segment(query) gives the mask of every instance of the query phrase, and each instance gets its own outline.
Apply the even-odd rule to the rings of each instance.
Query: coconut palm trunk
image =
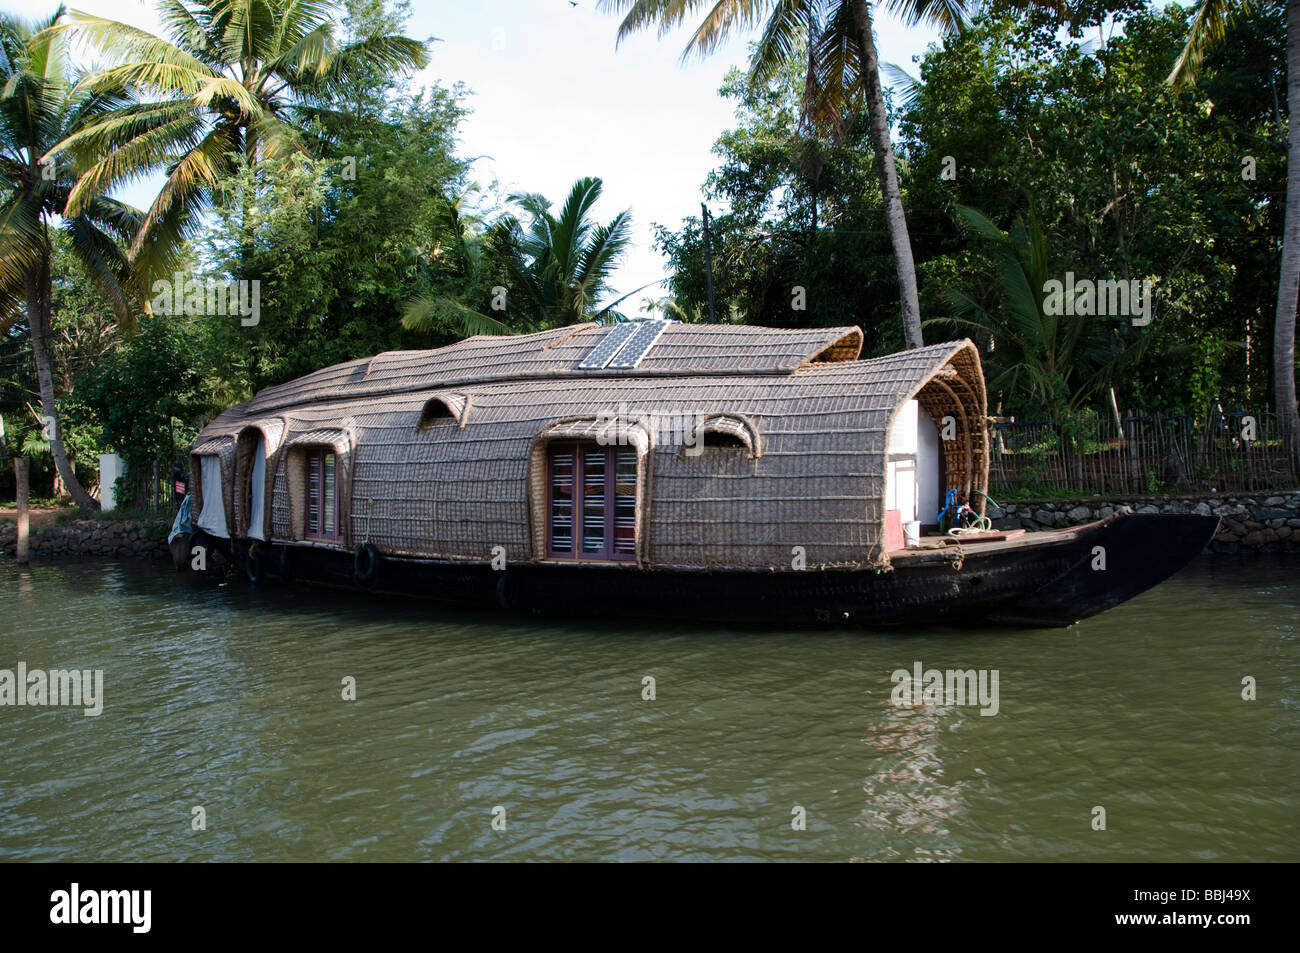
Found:
[[[1300,466],[1300,414],[1297,409],[1295,357],[1295,336],[1298,296],[1300,292],[1300,0],[1289,0],[1287,38],[1289,130],[1287,186],[1281,268],[1275,319],[1274,354],[1275,400],[1284,439],[1292,460]]]
[[[657,23],[662,37],[703,6],[709,11],[690,39],[684,55],[695,52],[705,56],[733,33],[767,19],[762,34],[751,55],[750,81],[766,82],[797,53],[802,56],[797,40],[801,35],[807,38],[809,93],[805,98],[805,114],[838,126],[846,100],[861,89],[868,113],[869,133],[894,255],[906,347],[923,346],[915,266],[899,185],[880,76],[869,0],[618,0],[601,0],[600,7],[627,11],[617,33],[620,41],[637,31]],[[963,0],[895,0],[889,8],[911,24],[935,25],[945,35],[965,29],[967,18]]]
[[[853,13],[863,57],[861,73],[869,120],[869,134],[882,193],[899,284],[900,302],[906,346],[911,349],[923,346],[914,259],[899,186],[881,82],[870,7],[866,0],[853,0]]]
[[[23,278],[33,356],[37,372],[39,395],[45,432],[59,478],[77,506],[89,510],[95,509],[99,506],[82,486],[74,471],[63,442],[54,384],[53,363],[53,339],[51,309],[52,292],[49,255],[47,253]]]

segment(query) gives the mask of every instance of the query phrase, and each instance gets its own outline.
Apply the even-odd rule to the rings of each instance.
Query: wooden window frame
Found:
[[[619,452],[637,453],[635,447],[614,445],[606,446],[594,441],[574,440],[556,440],[547,444],[545,457],[546,475],[546,508],[544,530],[545,551],[547,558],[574,561],[602,561],[635,562],[637,558],[635,501],[633,511],[632,544],[629,552],[619,552],[617,534],[617,466]],[[586,453],[603,450],[605,474],[603,497],[603,546],[600,552],[583,551],[583,523],[585,503]],[[555,452],[568,449],[573,455],[570,540],[572,551],[558,551],[554,548]]]
[[[340,542],[343,538],[341,520],[340,467],[338,454],[333,447],[311,447],[304,450],[305,484],[305,495],[303,521],[305,539],[328,542]],[[319,463],[320,478],[318,482],[319,495],[316,501],[318,519],[325,513],[325,457],[334,457],[333,506],[333,533],[328,533],[312,526],[311,506],[313,468]]]

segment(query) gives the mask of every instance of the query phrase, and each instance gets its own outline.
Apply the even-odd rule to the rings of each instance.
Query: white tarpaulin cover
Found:
[[[214,455],[202,455],[201,460],[201,481],[203,504],[197,523],[198,527],[217,537],[228,539],[229,535],[223,501],[220,459]]]
[[[259,433],[253,453],[251,478],[248,537],[252,539],[265,540],[264,530],[265,522],[264,514],[265,480],[265,438]]]

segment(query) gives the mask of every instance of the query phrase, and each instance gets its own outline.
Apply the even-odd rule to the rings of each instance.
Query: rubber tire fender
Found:
[[[373,544],[368,542],[361,545],[356,549],[354,557],[354,577],[357,584],[364,588],[369,588],[374,582],[378,574],[381,557],[379,552]]]

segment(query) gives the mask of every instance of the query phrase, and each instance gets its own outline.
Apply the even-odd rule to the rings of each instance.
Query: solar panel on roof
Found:
[[[633,323],[626,323],[615,326],[592,349],[577,366],[582,369],[597,369],[604,368],[619,351],[624,344],[638,329],[638,325]]]
[[[608,367],[625,368],[634,368],[655,343],[670,321],[666,320],[654,320],[641,323],[636,332],[609,363]]]

